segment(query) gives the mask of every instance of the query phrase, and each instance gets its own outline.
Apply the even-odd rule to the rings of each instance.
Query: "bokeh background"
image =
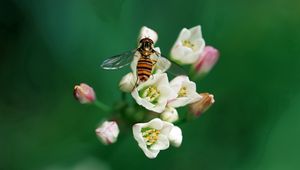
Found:
[[[135,0],[0,0],[0,7],[0,135],[0,169],[7,170],[47,170],[146,169],[172,169],[229,170],[233,169],[252,170],[265,170],[300,169],[300,60],[300,0],[255,0],[249,1],[227,0],[167,0],[163,1]],[[221,53],[219,62],[207,77],[197,83],[199,91],[213,93],[217,102],[208,112],[198,119],[182,126],[184,141],[180,148],[172,148],[161,152],[154,161],[146,158],[131,135],[118,143],[110,146],[104,146],[95,138],[94,129],[104,116],[96,107],[81,105],[73,99],[72,92],[74,84],[85,82],[93,86],[99,99],[110,105],[120,98],[118,82],[126,70],[111,72],[100,70],[99,65],[104,58],[135,47],[137,35],[141,26],[145,25],[159,32],[159,40],[157,45],[161,47],[163,53],[168,54],[181,29],[185,27],[189,28],[201,24],[206,43],[219,49]]]

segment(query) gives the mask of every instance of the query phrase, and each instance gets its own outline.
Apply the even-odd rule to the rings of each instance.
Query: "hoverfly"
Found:
[[[154,49],[154,45],[153,41],[149,38],[144,38],[140,40],[138,48],[134,50],[126,52],[123,53],[115,56],[113,56],[105,60],[101,65],[102,69],[112,70],[119,69],[130,64],[132,62],[133,58],[133,57],[137,57],[137,61],[136,70],[137,79],[136,84],[147,81],[152,74],[155,66],[158,65],[165,70],[169,70],[167,71],[174,75],[178,75],[185,74],[185,71],[176,64],[170,61],[164,57],[157,51]],[[170,68],[165,68],[168,67]]]

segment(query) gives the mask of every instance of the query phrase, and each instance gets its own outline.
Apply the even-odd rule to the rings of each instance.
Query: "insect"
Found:
[[[137,57],[136,73],[137,77],[137,82],[136,84],[147,81],[152,74],[155,66],[159,65],[161,69],[166,70],[172,74],[175,75],[185,74],[184,73],[183,69],[182,69],[174,63],[171,64],[171,62],[154,49],[154,45],[153,41],[149,38],[144,38],[140,40],[138,48],[134,50],[126,52],[123,53],[115,56],[113,56],[105,60],[100,66],[104,69],[110,70],[119,69],[130,64],[132,61],[134,56]]]

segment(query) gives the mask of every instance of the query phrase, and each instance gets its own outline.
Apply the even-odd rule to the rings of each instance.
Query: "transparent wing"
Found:
[[[166,58],[161,56],[157,56],[154,60],[156,61],[155,65],[155,69],[158,69],[162,71],[163,72],[167,71],[171,66],[171,62],[167,59]]]
[[[114,56],[111,57],[103,61],[102,65],[101,63],[101,68],[111,70],[118,69],[123,67],[131,63],[133,57],[136,51],[137,50],[131,50],[133,51],[128,51],[118,55]]]
[[[187,75],[187,72],[180,66],[174,62],[173,62],[169,60],[165,57],[161,55],[161,54],[157,52],[156,54],[157,58],[156,67],[164,72],[165,71],[166,71],[171,74],[175,76],[182,75]]]
[[[183,75],[187,75],[187,73],[181,66],[174,62],[167,60],[172,63],[171,64],[170,68],[166,71],[169,73],[175,76]]]

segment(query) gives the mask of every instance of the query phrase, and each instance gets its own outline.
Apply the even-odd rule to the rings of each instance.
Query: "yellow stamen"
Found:
[[[147,146],[150,146],[154,144],[158,140],[158,136],[160,133],[160,131],[152,128],[150,129],[149,129],[143,132],[143,136],[146,141]]]
[[[187,88],[185,87],[181,87],[181,88],[178,93],[178,97],[185,97],[187,94]]]
[[[143,94],[142,97],[147,99],[148,101],[152,102],[156,100],[158,100],[156,99],[160,96],[160,92],[156,89],[158,88],[154,86],[151,86],[147,88]]]
[[[187,40],[183,40],[182,42],[183,46],[190,48],[193,48],[194,46],[193,42],[192,44],[191,41]]]

